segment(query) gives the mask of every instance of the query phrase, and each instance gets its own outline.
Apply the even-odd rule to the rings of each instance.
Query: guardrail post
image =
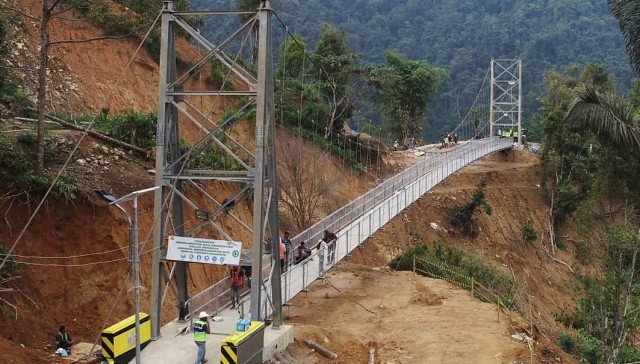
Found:
[[[290,300],[289,296],[290,292],[289,279],[290,273],[293,266],[290,266],[284,274],[284,291],[285,289],[284,296],[284,304],[282,305],[288,306],[290,305],[289,300]]]
[[[474,296],[474,279],[472,275],[471,277],[471,297],[473,300]]]
[[[306,281],[307,261],[305,260],[302,264],[302,287],[301,292],[308,292]]]
[[[215,298],[214,303],[214,307],[216,315],[218,314],[220,306],[219,299],[220,299],[220,295],[218,292],[219,287],[217,284],[213,287],[215,287],[213,291],[214,291],[213,293]],[[191,314],[193,314],[192,312]]]

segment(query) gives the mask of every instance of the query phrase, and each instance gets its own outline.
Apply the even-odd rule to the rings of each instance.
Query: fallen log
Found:
[[[142,154],[148,158],[150,151],[145,149],[119,140],[108,136],[98,132],[81,127],[54,116],[50,114],[45,114],[45,117],[65,127],[84,132],[86,131],[91,136],[111,144],[119,146],[125,149],[137,152]],[[21,120],[36,122],[38,121],[36,119],[24,118],[20,118]]]
[[[321,354],[326,357],[332,359],[337,359],[338,355],[327,349],[323,347],[311,340],[304,341],[308,346]]]
[[[56,122],[66,127],[74,129],[79,131],[86,132],[90,135],[96,138],[112,144],[114,144],[123,148],[141,153],[146,156],[148,156],[149,151],[143,148],[127,143],[92,130],[88,130],[84,128],[68,122],[59,118],[49,114],[44,115],[51,120]]]

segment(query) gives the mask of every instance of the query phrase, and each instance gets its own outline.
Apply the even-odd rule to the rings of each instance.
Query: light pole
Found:
[[[154,191],[161,186],[156,186],[151,188],[135,191],[119,198],[117,198],[100,189],[94,189],[94,192],[104,200],[115,206],[123,212],[128,219],[129,227],[129,243],[130,275],[132,267],[135,281],[134,288],[135,314],[135,328],[136,364],[140,364],[140,312],[140,299],[139,295],[140,287],[140,269],[138,227],[138,196],[150,192]],[[133,199],[133,206],[134,210],[133,217],[133,221],[125,209],[119,204]],[[133,253],[130,252],[133,248]]]

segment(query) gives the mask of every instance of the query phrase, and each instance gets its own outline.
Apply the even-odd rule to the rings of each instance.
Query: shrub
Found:
[[[111,136],[122,141],[147,149],[151,149],[155,144],[157,116],[154,112],[146,113],[132,111],[124,113],[120,113],[112,117],[105,114],[100,115],[96,123],[96,128],[105,132]]]
[[[567,353],[569,354],[573,354],[576,348],[577,343],[575,338],[569,334],[565,332],[558,334],[557,342],[560,347]]]
[[[408,248],[401,254],[393,258],[388,264],[389,267],[396,270],[413,270],[413,256],[423,256],[428,255],[428,248],[426,244],[421,243],[416,245],[415,245]]]
[[[37,175],[33,172],[32,159],[29,153],[33,153],[32,143],[34,143],[33,136],[28,134],[19,135],[16,142],[6,139],[0,139],[0,180],[8,184],[9,188],[15,191],[22,191],[39,196],[43,196],[53,181],[50,177]],[[53,185],[52,194],[56,197],[72,200],[78,197],[80,190],[75,180],[67,177],[62,177]],[[48,148],[45,151],[45,161],[50,160],[54,158],[52,149]]]
[[[593,250],[590,244],[587,240],[581,240],[576,243],[576,248],[575,253],[577,260],[581,263],[586,265],[591,263],[593,258]]]
[[[522,238],[525,243],[532,243],[537,240],[537,231],[533,228],[529,222],[530,221],[528,221],[521,226],[521,234]]]
[[[424,242],[408,248],[389,262],[389,267],[398,270],[413,270],[413,256],[425,262],[431,262],[435,264],[421,263],[419,273],[428,276],[444,279],[455,282],[465,288],[470,289],[470,283],[466,277],[472,277],[478,282],[500,296],[502,303],[510,309],[517,308],[514,300],[520,288],[520,283],[510,275],[490,264],[485,263],[484,255],[470,255],[460,248],[453,246],[444,246],[440,240],[432,243],[433,248],[432,252]],[[491,302],[494,297],[478,297]]]
[[[482,182],[476,189],[472,197],[472,200],[455,208],[453,214],[452,222],[454,225],[461,226],[464,234],[468,235],[472,235],[473,231],[473,217],[480,208],[487,214],[492,215],[492,208],[486,200],[485,192],[486,188],[486,183]]]
[[[582,332],[578,336],[578,348],[580,355],[580,357],[588,363],[593,364],[598,364],[600,360],[601,356],[601,342],[596,338]]]

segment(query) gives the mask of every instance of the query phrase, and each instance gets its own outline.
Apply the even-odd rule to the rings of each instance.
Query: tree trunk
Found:
[[[40,49],[40,66],[38,72],[38,84],[37,105],[38,111],[36,157],[35,173],[38,175],[44,175],[44,160],[45,138],[45,119],[47,75],[49,40],[49,32],[48,25],[51,13],[49,6],[49,1],[45,0],[43,2],[42,17],[40,27],[40,36],[41,40]]]

